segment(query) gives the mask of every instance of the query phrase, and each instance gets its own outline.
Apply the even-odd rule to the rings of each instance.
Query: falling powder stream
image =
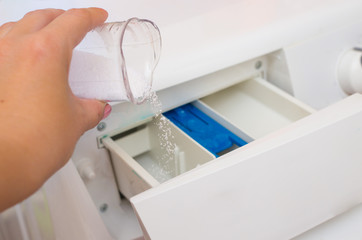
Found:
[[[158,127],[159,133],[158,135],[159,139],[159,143],[163,154],[155,157],[158,164],[164,172],[160,174],[164,175],[173,176],[175,175],[175,169],[171,167],[175,160],[175,150],[176,146],[174,142],[174,137],[172,133],[169,121],[162,115],[162,104],[155,92],[151,92],[149,96],[148,100],[155,115],[155,119],[154,123]],[[168,179],[158,179],[164,181]]]

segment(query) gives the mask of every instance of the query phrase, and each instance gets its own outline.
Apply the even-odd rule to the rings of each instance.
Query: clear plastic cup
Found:
[[[69,74],[69,84],[74,94],[80,97],[111,101],[128,101],[137,104],[144,102],[149,95],[152,87],[153,72],[159,60],[161,48],[161,38],[159,28],[152,22],[145,19],[132,18],[123,22],[118,22],[106,23],[88,33],[80,44],[74,49]]]

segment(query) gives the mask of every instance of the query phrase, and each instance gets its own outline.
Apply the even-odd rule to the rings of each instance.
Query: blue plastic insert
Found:
[[[168,119],[181,129],[187,134],[201,145],[208,150],[217,157],[236,148],[248,143],[228,130],[220,124],[191,104],[187,104],[169,111],[163,114]]]

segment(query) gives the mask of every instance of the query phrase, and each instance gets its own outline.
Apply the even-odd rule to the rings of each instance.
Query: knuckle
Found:
[[[31,11],[25,14],[24,17],[25,18],[31,17],[35,15],[37,15],[43,11],[45,10],[34,10],[32,11]]]
[[[36,34],[30,38],[29,37],[28,44],[29,49],[33,54],[33,56],[38,57],[36,58],[48,56],[51,52],[55,52],[59,47],[59,46],[56,39],[54,35],[44,32],[40,33],[42,34]]]

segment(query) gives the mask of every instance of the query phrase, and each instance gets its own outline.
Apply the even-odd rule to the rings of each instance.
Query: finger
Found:
[[[71,9],[67,11],[61,15],[52,22],[45,28],[43,30],[55,35],[59,38],[59,40],[64,42],[72,49],[77,45],[90,30],[102,24],[106,20],[108,15],[106,11],[102,9],[98,8],[84,8],[80,9]]]
[[[10,32],[9,33],[10,37],[12,35],[18,35],[36,32],[37,31],[41,29],[47,25],[57,17],[66,11],[59,9],[44,9],[42,10],[38,10],[27,13],[24,17],[14,24]]]
[[[101,120],[105,118],[110,114],[112,109],[110,105],[102,101],[90,99],[79,99],[79,103],[80,108],[79,108],[81,119],[84,121],[80,122],[83,125],[79,127],[84,131],[88,130],[96,126]]]
[[[8,22],[4,24],[0,27],[0,38],[4,37],[12,28],[14,26],[15,22]]]

